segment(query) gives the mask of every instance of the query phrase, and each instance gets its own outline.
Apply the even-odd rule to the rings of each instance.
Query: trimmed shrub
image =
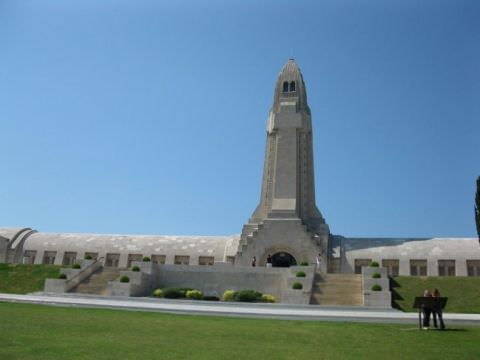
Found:
[[[164,298],[173,299],[185,298],[185,295],[188,290],[192,290],[193,289],[174,288],[164,288],[163,290],[162,288]]]
[[[381,278],[381,274],[377,272],[376,272],[372,274],[372,278]]]
[[[62,273],[58,275],[58,279],[67,279],[67,275],[63,273]]]
[[[142,260],[144,262],[150,262],[151,261],[150,257],[146,256],[144,256]]]
[[[222,298],[224,302],[225,301],[229,302],[234,301],[235,294],[238,292],[234,290],[226,290],[223,294]]]
[[[267,294],[263,294],[261,298],[262,302],[271,303],[275,303],[275,297],[273,295]]]
[[[163,298],[163,293],[162,289],[156,289],[155,291],[154,289],[153,296],[161,298],[162,296]]]
[[[373,291],[382,291],[382,287],[380,285],[376,284],[374,284],[371,289]]]
[[[202,292],[201,292],[197,290],[189,290],[187,291],[186,292],[186,298],[197,300],[202,300],[203,296]]]
[[[237,292],[236,292],[234,296],[234,301],[245,302],[250,302],[261,301],[262,297],[262,293],[259,292],[254,290],[242,290]]]
[[[92,260],[93,259],[92,256],[88,255],[87,255],[83,258],[86,260]]]
[[[296,277],[306,277],[306,276],[305,272],[301,271],[299,271],[296,273]]]
[[[72,268],[75,269],[80,269],[81,267],[81,265],[77,263],[76,263],[72,265]]]
[[[371,261],[373,262],[370,262],[369,266],[372,267],[379,267],[379,263],[375,261]]]
[[[120,282],[125,283],[129,283],[130,279],[129,277],[124,275],[125,276],[121,276],[120,278]]]
[[[292,285],[292,289],[297,289],[295,290],[302,289],[303,287],[302,283],[298,282],[296,282]]]
[[[220,298],[216,296],[205,296],[204,295],[203,300],[208,301],[220,301]]]
[[[139,272],[140,271],[140,267],[138,266],[133,266],[131,270],[131,271],[135,272]]]
[[[301,263],[300,261],[300,266],[307,266],[310,264],[306,261],[302,261]]]

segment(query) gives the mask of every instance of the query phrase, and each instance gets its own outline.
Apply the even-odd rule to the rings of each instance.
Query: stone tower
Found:
[[[306,88],[299,67],[291,58],[282,69],[276,82],[273,105],[269,115],[267,126],[267,137],[263,177],[260,202],[248,223],[244,225],[235,264],[249,265],[255,255],[258,265],[264,265],[268,254],[274,258],[274,265],[285,265],[303,261],[312,262],[317,253],[322,253],[327,260],[328,250],[329,228],[316,205],[315,198],[311,114],[307,102]]]

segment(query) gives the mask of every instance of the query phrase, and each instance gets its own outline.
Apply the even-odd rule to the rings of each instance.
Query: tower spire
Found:
[[[293,59],[289,59],[280,72],[275,87],[273,105],[269,116],[267,128],[267,140],[261,197],[259,205],[252,216],[251,221],[260,222],[266,218],[299,218],[314,230],[317,224],[324,224],[325,222],[315,203],[314,177],[311,116],[307,101],[306,89],[302,74],[298,65]]]
[[[298,65],[291,57],[283,67],[278,76],[275,88],[273,106],[272,110],[278,111],[281,101],[287,101],[290,99],[296,101],[301,108],[310,113],[307,102],[307,97],[305,85],[302,74]]]

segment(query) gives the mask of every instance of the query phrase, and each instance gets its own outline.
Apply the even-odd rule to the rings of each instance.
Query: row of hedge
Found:
[[[266,294],[253,290],[243,290],[239,291],[231,290],[226,290],[221,299],[215,296],[204,296],[202,292],[196,289],[184,288],[163,288],[161,289],[157,289],[153,292],[153,296],[155,297],[171,299],[188,299],[197,300],[218,301],[222,300],[228,302],[232,301],[245,302],[255,302],[274,303],[276,298],[272,295]]]
[[[232,302],[236,301],[237,302],[254,302],[275,303],[275,296],[268,294],[263,294],[255,290],[243,290],[239,291],[231,290],[226,290],[222,296],[223,301]]]

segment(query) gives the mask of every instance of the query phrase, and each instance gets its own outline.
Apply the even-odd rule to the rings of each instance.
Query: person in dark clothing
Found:
[[[443,319],[441,304],[439,301],[436,301],[434,306],[432,310],[433,321],[435,329],[436,328],[438,328],[437,317],[440,324],[440,329],[443,330],[445,329],[445,325]],[[440,298],[440,294],[439,289],[435,288],[432,291],[432,296],[433,298],[438,300]]]
[[[252,267],[255,267],[256,265],[256,257],[254,256],[252,260]]]
[[[272,257],[270,253],[267,257],[266,267],[272,267]]]
[[[432,310],[430,307],[424,306],[423,309],[423,329],[426,330],[429,328],[430,322],[430,318]],[[425,290],[423,296],[427,298],[431,297],[429,290]]]

